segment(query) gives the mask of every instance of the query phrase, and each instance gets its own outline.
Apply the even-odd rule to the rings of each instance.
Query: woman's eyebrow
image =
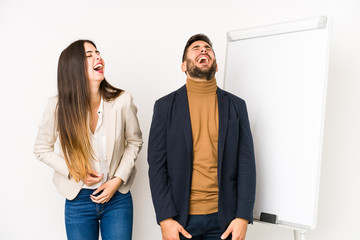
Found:
[[[94,50],[89,50],[85,52],[86,54],[90,53],[91,54],[95,52],[95,53],[99,54],[101,53],[97,50],[93,51]]]

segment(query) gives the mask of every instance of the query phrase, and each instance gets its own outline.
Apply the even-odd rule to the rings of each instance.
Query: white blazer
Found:
[[[123,92],[120,96],[113,100],[108,102],[104,101],[104,114],[106,145],[106,151],[107,161],[109,165],[109,180],[115,176],[121,178],[123,182],[117,191],[123,193],[128,193],[133,182],[136,172],[135,161],[141,149],[142,143],[142,135],[136,113],[137,109],[133,102],[132,96],[128,92]],[[54,145],[58,138],[56,115],[57,104],[58,100],[57,96],[49,99],[48,104],[44,112],[38,128],[38,133],[35,142],[34,153],[38,159],[54,169],[53,181],[56,186],[58,191],[68,199],[71,200],[75,198],[83,186],[83,181],[77,182],[72,178],[68,179],[69,172],[61,150],[60,154],[54,153]]]

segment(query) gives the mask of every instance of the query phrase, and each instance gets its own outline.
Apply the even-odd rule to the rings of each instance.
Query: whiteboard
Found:
[[[250,124],[254,140],[257,175],[257,183],[254,219],[260,219],[260,213],[263,212],[277,215],[279,224],[305,229],[313,229],[316,225],[316,220],[322,148],[323,129],[326,93],[330,31],[328,17],[320,17],[309,19],[228,32],[224,87],[228,91],[246,100],[249,116]]]

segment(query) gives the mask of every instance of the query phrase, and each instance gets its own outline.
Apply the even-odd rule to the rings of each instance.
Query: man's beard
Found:
[[[187,59],[186,61],[187,67],[187,71],[190,76],[190,77],[195,78],[210,80],[214,78],[216,71],[216,60],[214,60],[212,66],[211,64],[210,68],[202,69],[196,66],[195,65],[191,60]]]

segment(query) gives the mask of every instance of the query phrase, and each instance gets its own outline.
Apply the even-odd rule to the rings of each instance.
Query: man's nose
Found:
[[[201,53],[206,53],[207,51],[205,47],[201,48]]]

